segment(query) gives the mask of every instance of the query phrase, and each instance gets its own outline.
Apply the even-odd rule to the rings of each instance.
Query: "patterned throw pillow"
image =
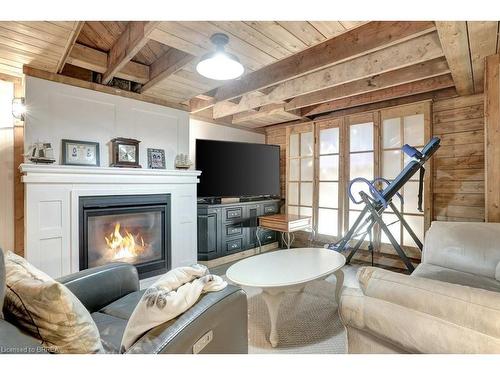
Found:
[[[30,264],[23,258],[16,255],[11,252],[5,252],[6,292],[4,309],[10,320],[29,332],[35,337],[41,340],[42,344],[49,352],[58,353],[95,353],[104,352],[98,330],[88,311],[70,290]]]

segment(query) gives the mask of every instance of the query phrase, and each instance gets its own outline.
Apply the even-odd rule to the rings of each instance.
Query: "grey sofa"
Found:
[[[245,293],[239,288],[230,285],[221,291],[203,295],[195,305],[176,319],[152,329],[137,341],[126,353],[151,353],[193,353],[193,345],[208,332],[212,331],[214,337],[199,353],[240,354],[248,352],[247,329],[247,301]],[[58,279],[75,294],[89,311],[99,330],[104,347],[108,353],[118,353],[122,336],[128,320],[144,291],[139,289],[139,280],[136,268],[126,263],[115,263],[83,271]],[[15,321],[9,321],[7,313],[4,320],[0,315],[0,353],[44,353],[39,340],[30,336],[17,327]],[[4,289],[5,287],[3,253],[0,249],[0,311],[2,311]]]
[[[371,267],[362,268],[358,273],[359,288],[345,288],[342,294],[339,311],[347,331],[348,353],[500,353],[500,223],[433,222],[426,235],[422,262],[410,276]]]

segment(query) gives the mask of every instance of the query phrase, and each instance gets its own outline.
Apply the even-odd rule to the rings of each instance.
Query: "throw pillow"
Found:
[[[72,292],[67,288],[30,264],[25,259],[10,252],[5,252],[6,287],[5,311],[17,325],[23,328],[42,341],[42,345],[50,352],[57,353],[93,353],[104,352],[100,339],[99,332],[88,311]]]
[[[496,280],[500,281],[500,263],[499,261],[496,267],[496,269],[495,276]]]
[[[222,290],[228,285],[221,277],[209,274],[207,267],[203,265],[196,264],[188,267],[179,267],[168,272],[148,288],[135,308],[128,322],[122,338],[121,347],[121,353],[126,351],[142,336],[151,329],[170,320],[175,318],[187,310],[196,303],[202,293]]]

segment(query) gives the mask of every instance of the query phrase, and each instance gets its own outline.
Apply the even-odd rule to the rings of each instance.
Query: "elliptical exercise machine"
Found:
[[[391,244],[410,272],[414,271],[414,266],[390,231],[389,226],[400,222],[422,252],[423,245],[392,201],[396,195],[403,205],[403,198],[398,191],[419,171],[418,211],[423,212],[422,206],[423,179],[425,172],[424,165],[437,150],[440,146],[440,139],[434,136],[424,147],[421,152],[406,143],[401,150],[412,159],[392,182],[382,178],[376,178],[372,181],[359,177],[352,180],[348,188],[348,194],[351,201],[356,204],[364,203],[365,206],[356,220],[345,236],[335,243],[325,245],[326,248],[340,252],[350,251],[346,259],[346,264],[348,264],[367,236],[369,236],[369,244],[368,249],[371,253],[373,262],[373,229],[376,223],[388,238]],[[367,185],[369,194],[363,191],[359,192],[360,199],[356,200],[352,192],[353,185],[361,182]],[[387,225],[382,218],[382,214],[389,207],[399,220]],[[349,244],[353,240],[357,241],[352,248]]]

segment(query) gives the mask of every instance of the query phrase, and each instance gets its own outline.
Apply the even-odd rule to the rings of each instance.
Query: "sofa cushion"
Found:
[[[5,313],[9,320],[30,333],[34,337],[40,339],[48,351],[60,353],[95,353],[104,351],[100,341],[99,332],[88,311],[78,299],[64,286],[30,264],[23,258],[16,255],[11,252],[5,252],[6,287]]]
[[[4,258],[3,251],[0,247],[0,319],[3,319],[3,307],[5,292],[5,271]]]
[[[498,292],[500,292],[500,281],[490,278],[469,273],[463,272],[426,263],[420,263],[412,274],[414,276],[447,282],[449,283],[462,285]]]
[[[36,339],[9,322],[5,320],[0,320],[0,354],[45,354],[48,352],[43,348],[41,340]]]
[[[417,318],[418,315],[425,315],[435,317],[440,321],[431,324],[437,328],[445,321],[454,326],[459,328],[460,333],[453,328],[454,333],[446,339],[449,343],[455,339],[469,337],[470,333],[475,332],[473,336],[482,335],[485,341],[481,340],[477,342],[483,342],[485,353],[489,353],[494,349],[495,353],[500,353],[500,304],[500,293],[482,289],[414,276],[409,276],[373,267],[363,267],[358,272],[361,289],[366,297],[402,307],[402,309],[394,309],[394,315],[389,315],[384,319],[388,324],[392,321],[396,322],[396,316],[405,310],[417,312],[412,318]],[[470,348],[464,352],[481,352],[478,345],[476,349]],[[404,317],[399,321],[408,323],[412,321]],[[385,314],[392,309],[388,305]],[[364,318],[366,323],[367,316],[365,313]],[[389,328],[395,333],[395,329]],[[466,344],[460,342],[460,346]],[[424,328],[420,333],[425,332]],[[372,321],[376,325],[376,320]],[[488,335],[491,339],[486,339]]]
[[[99,331],[100,336],[103,347],[106,353],[116,354],[120,353],[120,346],[123,335],[127,324],[127,320],[123,319],[110,315],[99,312],[91,313],[92,318],[94,321]]]
[[[100,313],[105,314],[116,317],[121,319],[128,320],[133,312],[138,303],[144,294],[145,290],[130,293],[123,297],[113,302],[100,310],[99,311]]]
[[[422,256],[422,262],[432,264],[438,266],[487,277],[495,279],[495,269],[500,259],[500,223],[442,222],[434,221],[426,234],[424,249]]]

